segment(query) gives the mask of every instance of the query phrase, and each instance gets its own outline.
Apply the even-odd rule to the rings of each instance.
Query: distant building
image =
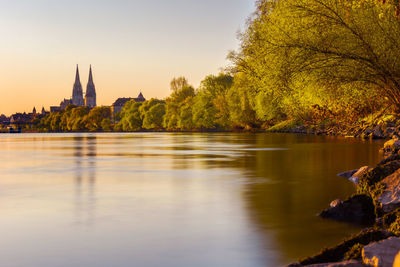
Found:
[[[33,114],[38,114],[36,112],[36,108],[34,106],[32,113]]]
[[[10,123],[10,119],[6,116],[3,114],[1,114],[0,117],[0,125],[8,125]]]
[[[86,91],[85,100],[85,104],[88,108],[92,108],[96,107],[96,93],[95,86],[93,81],[92,70],[91,66],[90,64],[89,77]]]
[[[71,103],[76,106],[85,106],[89,108],[92,108],[96,107],[96,93],[95,86],[93,81],[93,77],[91,65],[90,64],[89,77],[86,90],[85,99],[83,97],[83,93],[82,86],[80,80],[79,70],[77,65],[75,81],[73,88]]]
[[[140,92],[137,98],[135,98],[133,99],[137,102],[142,102],[146,101],[146,100],[141,92]]]
[[[77,64],[76,73],[75,82],[73,86],[72,100],[72,104],[76,106],[83,106],[85,105],[84,101],[83,96],[82,86],[80,81],[79,70],[78,66]]]
[[[70,104],[72,104],[72,103],[71,99],[64,99],[60,104],[60,109],[63,110]]]
[[[96,91],[95,86],[93,81],[93,77],[91,65],[90,64],[89,76],[85,98],[83,98],[83,93],[82,86],[80,80],[79,68],[77,64],[76,71],[75,81],[73,86],[72,97],[71,99],[64,99],[60,104],[60,106],[50,106],[50,112],[58,112],[65,109],[70,104],[80,107],[81,106],[85,106],[91,109],[92,108],[96,107]],[[43,114],[43,109],[42,112]]]
[[[61,111],[61,110],[60,106],[51,106],[50,108],[50,112],[53,113],[53,112],[57,112]]]
[[[24,113],[16,113],[12,115],[11,114],[10,120],[10,124],[18,128],[19,127],[22,125],[30,124],[32,121],[34,117],[34,116],[32,113],[28,114]]]
[[[140,93],[137,98],[119,98],[112,104],[111,109],[114,119],[116,119],[116,114],[117,116],[118,112],[121,112],[123,107],[127,102],[131,100],[135,100],[137,102],[142,102],[146,101],[146,100],[141,92]]]

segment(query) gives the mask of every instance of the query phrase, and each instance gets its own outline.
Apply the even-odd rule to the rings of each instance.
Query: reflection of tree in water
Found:
[[[315,215],[328,206],[330,201],[337,198],[345,198],[355,192],[353,185],[346,180],[335,177],[338,172],[368,163],[373,164],[379,160],[377,145],[360,144],[353,140],[349,141],[343,140],[336,141],[331,138],[308,136],[294,137],[296,136],[281,135],[273,142],[281,144],[289,143],[291,149],[286,151],[259,151],[251,152],[251,158],[241,159],[237,162],[252,172],[248,175],[256,182],[247,185],[243,196],[246,202],[250,216],[264,234],[268,235],[273,234],[274,240],[279,247],[284,261],[309,255],[317,252],[323,247],[335,244],[344,237],[360,229],[349,225],[323,220]],[[256,145],[261,147],[269,144],[272,140],[257,138]],[[256,181],[260,179],[266,179],[265,183]]]
[[[339,140],[327,137],[286,135],[282,134],[263,134],[237,135],[213,136],[212,142],[231,144],[233,148],[239,144],[256,150],[242,150],[242,155],[234,157],[231,161],[215,159],[205,164],[208,166],[239,169],[246,180],[243,192],[243,196],[248,214],[264,241],[264,247],[266,254],[274,253],[280,262],[285,263],[317,252],[323,247],[334,244],[352,232],[357,232],[359,228],[318,218],[316,214],[328,206],[331,200],[338,198],[345,198],[355,192],[352,184],[335,176],[339,172],[368,164],[372,165],[378,161],[378,144],[367,145],[356,140]],[[271,151],[257,150],[257,148],[270,148],[277,147],[290,148],[286,150],[275,150]]]
[[[74,136],[75,145],[74,147],[75,151],[74,155],[75,159],[75,198],[76,220],[77,224],[83,224],[89,226],[95,223],[96,197],[95,192],[96,174],[96,149],[97,143],[96,136]]]

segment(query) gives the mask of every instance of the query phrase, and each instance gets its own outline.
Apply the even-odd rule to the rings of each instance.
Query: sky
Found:
[[[76,65],[79,64],[82,87],[86,89],[90,64],[92,65],[98,105],[110,105],[119,97],[136,97],[141,91],[146,98],[164,98],[170,94],[169,84],[173,77],[185,76],[193,86],[197,87],[206,75],[216,74],[230,63],[225,59],[229,51],[237,49],[239,44],[237,33],[245,29],[246,20],[254,9],[254,0],[76,0],[0,0],[0,114],[10,115],[15,112],[31,112],[34,106],[39,110],[44,106],[47,111],[49,106],[58,105],[65,98],[71,98]]]

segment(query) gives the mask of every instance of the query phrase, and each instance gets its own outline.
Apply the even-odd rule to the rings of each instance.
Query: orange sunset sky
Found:
[[[173,77],[184,76],[196,87],[207,74],[217,74],[221,68],[227,66],[226,56],[229,50],[238,48],[237,32],[245,27],[246,19],[254,8],[254,2],[246,0],[172,0],[168,1],[154,0],[145,1],[135,0],[57,0],[15,0],[0,3],[0,33],[1,37],[0,50],[1,61],[0,66],[0,114],[10,115],[15,112],[31,112],[34,105],[39,111],[43,106],[48,110],[50,105],[58,105],[63,99],[71,97],[76,65],[79,64],[82,87],[86,88],[90,63],[92,65],[98,105],[111,105],[117,97],[136,97],[141,90],[146,98],[165,98],[169,93],[169,82]]]

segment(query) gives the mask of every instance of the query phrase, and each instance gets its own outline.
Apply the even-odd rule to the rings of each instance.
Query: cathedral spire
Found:
[[[90,64],[89,77],[88,83],[92,83],[93,85],[93,81],[92,70],[91,66]]]
[[[90,64],[89,77],[86,90],[85,101],[86,106],[90,108],[96,107],[96,93],[95,86],[93,80],[92,69]]]
[[[80,81],[79,70],[78,65],[77,63],[76,70],[76,74],[75,83],[79,83],[80,85]]]
[[[84,102],[83,95],[82,86],[80,80],[78,64],[76,70],[76,75],[75,82],[73,87],[72,98],[72,104],[78,106],[84,106]]]

